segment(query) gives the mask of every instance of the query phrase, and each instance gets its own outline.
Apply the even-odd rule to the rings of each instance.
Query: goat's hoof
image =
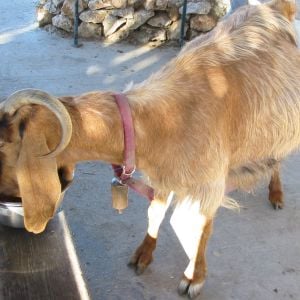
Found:
[[[151,261],[147,264],[141,262],[137,262],[135,263],[130,260],[129,264],[128,262],[128,267],[129,267],[135,270],[136,275],[141,275],[145,270],[151,262]]]
[[[180,283],[179,284],[178,289],[178,293],[181,295],[186,295],[191,299],[193,299],[197,297],[200,293],[205,281],[203,279],[200,283],[198,280],[190,280],[188,279],[184,276]]]
[[[269,199],[274,209],[277,210],[282,209],[284,205],[283,195],[282,191],[278,190],[280,191],[271,191],[269,194]]]
[[[143,253],[138,253],[134,254],[128,264],[129,267],[134,269],[136,274],[139,275],[141,275],[152,261],[152,255],[149,255],[149,253],[145,253],[141,252]]]
[[[275,203],[274,205],[273,203],[273,208],[276,210],[282,209],[283,208],[283,204],[279,203]]]
[[[144,240],[140,246],[137,249],[128,264],[129,267],[134,268],[137,275],[141,275],[144,271],[152,261],[153,260],[152,255],[153,252],[156,246],[156,239],[155,239],[151,237],[147,234]]]

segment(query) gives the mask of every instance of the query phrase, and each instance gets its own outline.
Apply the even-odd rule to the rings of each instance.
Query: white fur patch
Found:
[[[177,204],[170,221],[171,225],[175,232],[181,244],[190,260],[194,260],[196,257],[203,230],[206,223],[206,217],[200,213],[200,201],[192,201],[188,197],[181,202]],[[188,277],[186,278],[191,278],[194,270],[194,264],[192,263],[188,267],[188,274],[184,274]]]
[[[154,199],[151,203],[148,209],[148,216],[149,220],[148,227],[148,234],[153,238],[157,239],[159,229],[160,225],[164,218],[166,212],[173,198],[175,192],[171,192],[168,197],[166,203],[162,203],[161,201],[157,201]]]

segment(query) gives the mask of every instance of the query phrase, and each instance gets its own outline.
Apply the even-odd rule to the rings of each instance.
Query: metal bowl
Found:
[[[0,224],[3,225],[15,228],[24,228],[24,212],[22,204],[22,202],[1,202],[0,200]],[[57,203],[57,207],[60,204],[69,185],[62,191],[58,205]]]
[[[22,204],[21,202],[0,202],[0,224],[16,228],[24,228],[24,213],[23,209]]]

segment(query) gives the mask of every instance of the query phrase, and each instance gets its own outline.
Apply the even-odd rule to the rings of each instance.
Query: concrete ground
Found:
[[[187,258],[170,226],[167,217],[161,228],[158,244],[154,257],[154,261],[142,276],[137,276],[126,265],[132,253],[144,237],[147,225],[147,201],[131,193],[129,207],[122,216],[111,210],[110,197],[110,182],[112,175],[110,166],[94,162],[89,162],[78,166],[74,182],[66,195],[63,206],[72,234],[84,276],[93,300],[141,299],[152,300],[168,300],[181,299],[176,292],[176,287],[187,264]],[[237,300],[300,299],[300,194],[298,189],[300,180],[300,156],[295,154],[286,161],[283,170],[283,180],[286,202],[285,209],[274,212],[267,200],[267,185],[263,185],[252,194],[235,193],[234,198],[238,200],[242,207],[240,213],[221,209],[216,219],[214,233],[208,248],[208,277],[200,298],[204,300]],[[83,42],[82,48],[72,48],[72,38],[63,38],[37,28],[34,24],[34,5],[36,1],[11,0],[0,2],[1,17],[0,22],[0,97],[4,97],[17,90],[30,87],[39,88],[57,95],[75,94],[97,89],[121,91],[131,80],[140,81],[159,68],[176,55],[179,49],[175,48],[152,49],[121,44],[106,47],[97,42]]]

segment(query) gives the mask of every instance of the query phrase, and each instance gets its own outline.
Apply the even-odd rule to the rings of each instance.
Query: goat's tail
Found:
[[[226,208],[231,210],[240,211],[240,205],[237,201],[230,197],[225,195],[222,203],[221,204],[222,207]]]

